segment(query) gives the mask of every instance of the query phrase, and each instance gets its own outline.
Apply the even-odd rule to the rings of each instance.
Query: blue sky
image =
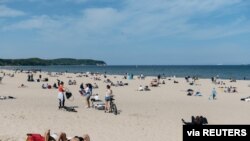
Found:
[[[32,57],[49,58],[68,58],[97,59],[106,61],[110,65],[191,65],[224,64],[250,64],[250,1],[246,0],[0,0],[0,58],[28,58]]]

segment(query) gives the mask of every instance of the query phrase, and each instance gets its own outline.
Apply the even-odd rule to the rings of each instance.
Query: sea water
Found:
[[[1,66],[0,69],[13,69],[32,70],[36,69],[48,72],[70,72],[74,73],[87,72],[93,72],[104,73],[114,75],[123,75],[127,73],[135,75],[139,75],[142,74],[146,76],[155,76],[160,75],[181,77],[190,76],[196,76],[202,78],[209,78],[217,76],[220,78],[227,79],[241,79],[239,80],[245,79],[250,80],[250,65],[218,65],[212,66],[214,65],[194,66],[142,66],[138,65],[122,66],[117,65],[113,66],[111,65],[107,65],[109,66]]]

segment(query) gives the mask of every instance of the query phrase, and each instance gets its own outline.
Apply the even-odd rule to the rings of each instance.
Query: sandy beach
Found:
[[[111,87],[115,96],[115,102],[119,111],[119,115],[116,115],[92,108],[86,109],[84,97],[79,94],[79,85],[82,83],[96,83],[100,88],[92,90],[94,94],[99,94],[100,99],[104,101],[105,92],[107,83],[103,83],[105,79],[102,74],[99,81],[93,79],[94,76],[84,77],[76,77],[80,74],[66,73],[53,78],[44,72],[34,73],[34,79],[38,79],[40,73],[43,78],[48,78],[49,82],[27,82],[27,73],[15,73],[9,70],[0,70],[8,74],[14,74],[14,77],[5,75],[0,86],[0,96],[12,96],[17,99],[12,99],[0,100],[0,119],[1,123],[0,130],[0,141],[22,141],[27,138],[26,133],[38,133],[43,135],[46,130],[50,129],[52,133],[66,132],[68,136],[89,134],[92,141],[141,141],[145,140],[162,141],[182,141],[182,118],[187,121],[191,121],[191,116],[201,115],[207,118],[209,124],[250,124],[249,103],[239,99],[249,96],[250,86],[249,88],[250,81],[244,80],[237,80],[237,82],[230,82],[230,80],[222,80],[227,87],[237,87],[238,93],[226,93],[221,89],[221,85],[216,85],[211,82],[211,79],[200,79],[195,82],[195,85],[189,85],[184,78],[174,78],[180,83],[173,83],[174,80],[163,79],[166,84],[161,84],[157,87],[149,87],[152,91],[136,91],[140,85],[149,85],[152,79],[157,77],[146,77],[145,80],[140,80],[135,76],[133,80],[123,79],[123,76],[113,75],[108,75],[107,78],[114,82],[121,81],[128,84],[128,86]],[[51,85],[57,81],[57,79],[64,81],[66,86],[72,93],[74,97],[73,101],[66,100],[66,106],[76,106],[77,112],[69,112],[58,109],[57,89],[42,89],[41,86],[47,83]],[[187,96],[187,89],[191,89],[201,92],[203,96]],[[218,94],[216,100],[209,100],[213,86],[215,87]],[[76,80],[77,85],[69,85],[66,83],[70,80]],[[18,88],[22,84],[28,87],[22,88]],[[0,77],[4,75],[0,72]]]

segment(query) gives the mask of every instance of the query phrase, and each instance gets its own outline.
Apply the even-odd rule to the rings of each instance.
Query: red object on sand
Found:
[[[27,141],[45,141],[45,138],[39,134],[27,134],[28,136],[26,140]]]

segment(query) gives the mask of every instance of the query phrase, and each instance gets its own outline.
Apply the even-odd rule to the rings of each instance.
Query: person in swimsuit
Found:
[[[44,136],[42,136],[39,134],[27,134],[28,138],[27,137],[27,141],[33,140],[31,141],[35,140],[44,141],[90,141],[90,138],[88,134],[84,134],[82,137],[78,136],[72,137],[74,138],[67,137],[66,133],[62,132],[58,134],[52,134],[51,136],[50,131],[51,130],[49,130],[45,132]]]

